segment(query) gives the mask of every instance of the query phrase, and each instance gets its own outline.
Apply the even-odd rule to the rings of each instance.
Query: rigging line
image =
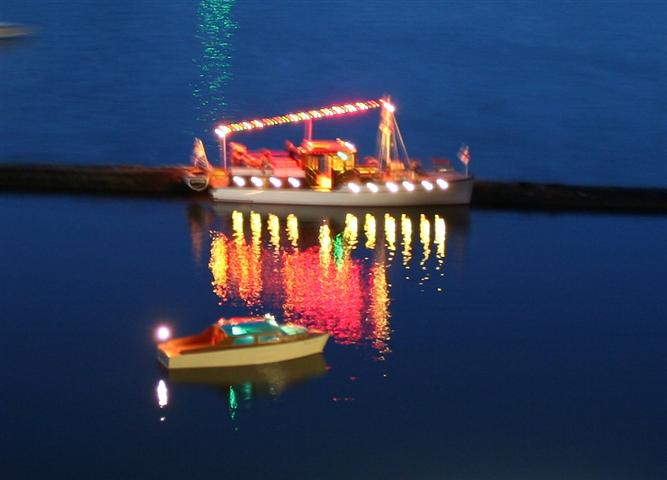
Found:
[[[393,121],[394,119],[394,124],[396,135],[396,136],[405,155],[405,160],[406,166],[409,166],[409,156],[401,133],[397,122],[395,117],[394,115]]]

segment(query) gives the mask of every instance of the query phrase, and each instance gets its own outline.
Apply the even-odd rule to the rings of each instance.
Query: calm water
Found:
[[[245,478],[662,479],[667,477],[667,412],[665,294],[667,218],[650,216],[503,213],[461,209],[358,210],[220,207],[205,203],[55,196],[1,195],[0,200],[0,303],[3,315],[0,345],[5,367],[0,374],[0,478]],[[0,161],[157,164],[185,162],[194,136],[202,136],[212,158],[216,148],[211,132],[216,120],[250,118],[392,93],[410,154],[423,159],[453,155],[463,141],[471,145],[473,170],[478,177],[627,185],[667,185],[666,8],[659,2],[491,2],[105,1],[37,2],[3,2],[0,19],[39,24],[41,31],[33,40],[0,44]],[[219,316],[262,312],[328,330],[333,336],[322,357],[264,368],[193,376],[170,376],[158,368],[152,334],[157,325],[168,322],[179,335],[199,331]],[[347,137],[371,153],[377,119],[372,116],[316,124],[316,135]],[[279,146],[286,137],[299,141],[300,127],[286,127],[238,139],[253,146]],[[165,406],[156,393],[161,379],[169,392]]]
[[[226,208],[170,202],[15,196],[1,198],[3,334],[0,339],[5,365],[0,396],[2,470],[5,478],[42,478],[54,472],[73,478],[154,478],[209,478],[211,474],[280,478],[665,478],[665,301],[664,291],[666,219],[653,217],[519,214],[452,210],[320,211]],[[221,315],[266,311],[332,332],[333,339],[320,359],[256,371],[173,378],[158,369],[151,332],[164,321],[181,334],[196,332]],[[160,379],[166,382],[169,403],[160,409],[156,388]]]

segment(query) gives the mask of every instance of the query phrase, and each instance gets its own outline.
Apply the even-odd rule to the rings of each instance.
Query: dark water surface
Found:
[[[667,336],[665,295],[667,219],[657,216],[507,213],[457,209],[357,210],[225,207],[179,201],[0,195],[0,304],[2,308],[0,395],[0,478],[242,478],[667,479]],[[392,93],[410,154],[420,158],[452,156],[463,141],[471,145],[473,172],[480,177],[623,185],[667,185],[666,10],[662,2],[431,2],[167,1],[8,1],[2,3],[0,18],[39,25],[39,35],[27,41],[0,43],[0,161],[169,164],[186,162],[195,135],[203,137],[211,158],[217,149],[211,132],[216,120],[240,120]],[[265,312],[329,331],[333,337],[321,357],[262,368],[197,376],[169,375],[158,368],[152,334],[157,325],[168,322],[180,336],[198,331],[221,316]],[[371,154],[377,119],[372,115],[316,124],[317,136],[349,138]],[[301,127],[286,127],[238,138],[254,147],[300,140]],[[156,388],[163,380],[168,402],[161,408]]]
[[[666,219],[659,217],[517,214],[444,209],[354,211],[224,208],[175,202],[10,196],[0,199],[3,332],[0,341],[4,364],[0,402],[2,478],[45,478],[55,474],[76,478],[206,478],[212,475],[252,478],[665,478],[665,299],[664,292]],[[322,358],[250,372],[195,377],[169,376],[158,368],[151,331],[162,322],[171,324],[179,335],[196,332],[221,315],[264,311],[329,330],[333,336]],[[160,409],[156,389],[162,379],[168,388],[168,404]]]

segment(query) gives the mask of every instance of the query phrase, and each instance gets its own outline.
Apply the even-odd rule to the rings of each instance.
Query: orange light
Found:
[[[271,117],[220,125],[214,131],[221,139],[232,132],[248,131],[264,127],[311,120],[316,119],[360,112],[365,111],[383,106],[393,113],[394,106],[384,101],[369,100],[339,105],[304,111]]]

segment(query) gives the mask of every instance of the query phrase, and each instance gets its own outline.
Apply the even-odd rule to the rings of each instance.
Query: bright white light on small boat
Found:
[[[282,181],[279,179],[275,177],[271,177],[269,180],[269,181],[274,187],[278,188],[282,186]]]
[[[244,178],[238,176],[234,176],[232,179],[233,183],[239,187],[241,187],[245,186],[246,182]]]
[[[155,335],[157,340],[161,342],[167,341],[171,336],[171,331],[169,327],[162,325],[157,328]]]
[[[257,187],[261,187],[265,184],[264,183],[262,179],[258,177],[252,176],[250,179],[251,183],[255,186]]]
[[[371,182],[370,182],[366,184],[366,186],[371,192],[376,193],[379,191],[379,190],[378,186]]]
[[[168,404],[168,389],[164,380],[160,380],[157,386],[156,391],[158,400],[158,404],[161,409]]]
[[[300,187],[301,183],[299,180],[293,177],[289,177],[288,179],[288,183],[294,188],[296,188]]]
[[[434,186],[430,181],[424,180],[421,183],[421,184],[425,190],[429,191],[433,190]]]
[[[395,193],[399,190],[399,188],[397,184],[393,182],[387,182],[386,185],[387,188],[390,192]]]
[[[415,190],[415,185],[408,181],[403,181],[402,184],[403,186],[406,190],[411,192]]]
[[[337,156],[343,160],[347,160],[348,159],[348,155],[344,152],[341,151],[337,152]]]
[[[436,182],[440,188],[440,189],[444,190],[448,188],[449,187],[449,183],[443,179],[439,178]]]
[[[349,182],[348,187],[351,191],[355,193],[359,193],[361,189],[361,188],[358,184],[354,183],[350,183]]]

